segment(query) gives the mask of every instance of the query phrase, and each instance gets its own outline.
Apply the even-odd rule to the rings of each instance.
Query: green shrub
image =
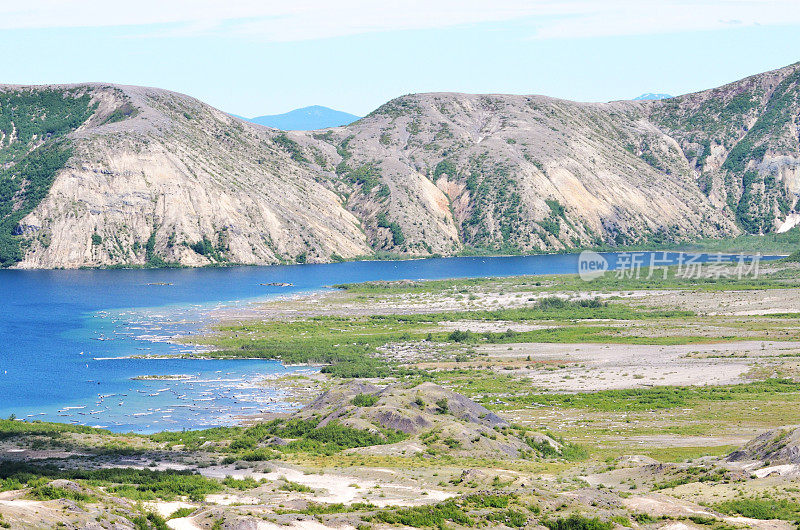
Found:
[[[458,174],[457,169],[454,163],[450,160],[444,159],[437,164],[434,170],[433,176],[435,181],[443,174],[447,175],[451,178],[457,178]]]
[[[405,237],[399,224],[394,221],[389,222],[385,213],[379,213],[377,217],[377,226],[383,228],[389,228],[392,234],[392,242],[394,246],[401,246],[405,241]]]
[[[305,485],[296,482],[288,481],[284,480],[286,481],[277,488],[284,491],[296,492],[313,493],[314,489]]]
[[[631,527],[633,525],[632,524],[630,520],[627,516],[619,515],[616,516],[611,516],[610,521],[615,523],[621,526],[627,527]]]
[[[170,530],[165,521],[161,516],[153,513],[150,513],[145,516],[139,516],[132,519],[131,520],[136,530]]]
[[[464,502],[470,505],[480,508],[507,508],[511,499],[511,496],[506,494],[477,494],[464,497]]]
[[[611,530],[614,524],[595,518],[588,518],[577,514],[573,514],[566,518],[550,519],[541,522],[550,530]]]
[[[172,519],[181,518],[187,517],[193,514],[196,510],[196,508],[188,507],[179,508],[171,514],[169,515],[168,519]]]
[[[266,461],[273,460],[280,457],[280,455],[277,451],[265,448],[259,448],[251,451],[247,451],[238,455],[238,459],[244,461]]]
[[[379,396],[368,394],[360,393],[351,400],[351,402],[354,406],[363,407],[370,407],[374,405],[379,400]]]
[[[293,161],[302,162],[308,163],[308,159],[304,155],[301,146],[295,141],[289,138],[284,132],[274,137],[273,141],[283,149],[289,153]]]
[[[114,110],[105,120],[104,124],[119,122],[137,115],[139,111],[129,103],[131,102],[125,102]],[[187,119],[192,119],[191,115],[185,112],[184,115]]]
[[[274,436],[293,440],[286,445],[277,448],[285,452],[313,452],[323,454],[333,454],[344,449],[394,443],[404,439],[408,436],[400,431],[382,429],[377,432],[372,432],[353,428],[334,421],[320,427],[319,420],[288,419],[290,420],[276,420],[256,425],[245,430],[234,438],[230,446],[243,447],[255,447],[261,440]]]
[[[449,437],[444,439],[443,438],[442,443],[443,443],[451,449],[461,448],[461,443],[457,440],[451,437]]]
[[[253,477],[248,476],[241,479],[238,479],[228,476],[221,482],[226,486],[230,488],[241,490],[243,491],[253,489],[259,486],[260,482],[256,481]]]
[[[487,520],[499,522],[507,526],[519,528],[523,527],[528,523],[528,518],[526,514],[520,511],[511,509],[490,513],[487,517]]]
[[[93,484],[105,486],[108,492],[136,500],[153,500],[157,499],[170,500],[183,496],[187,496],[196,501],[202,500],[206,494],[220,492],[222,488],[220,482],[207,478],[195,473],[180,470],[158,471],[146,469],[122,468],[78,469],[61,469],[54,466],[31,465],[24,462],[0,462],[0,479],[13,479],[25,484],[42,480],[66,479],[71,480],[85,480]],[[36,494],[41,496],[58,495],[62,493],[58,488],[43,487]],[[43,485],[36,483],[36,488]]]
[[[204,235],[200,241],[190,244],[189,248],[199,255],[208,256],[214,256],[215,250],[213,243]]]
[[[476,340],[475,335],[471,331],[453,330],[447,337],[449,341],[459,343],[472,342]]]
[[[565,207],[558,200],[552,199],[546,199],[545,202],[550,209],[551,213],[554,217],[564,217],[565,213]]]
[[[65,488],[50,486],[52,485],[43,485],[32,488],[29,494],[32,497],[39,500],[44,500],[67,499],[75,501],[87,502],[95,500],[95,497],[91,495]]]
[[[473,526],[474,522],[455,501],[447,501],[435,505],[380,511],[374,517],[379,521],[387,524],[408,526],[417,528],[428,527],[433,527],[442,529],[446,528],[446,523],[451,522],[463,526]]]

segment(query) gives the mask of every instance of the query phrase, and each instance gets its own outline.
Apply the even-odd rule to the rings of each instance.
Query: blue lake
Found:
[[[332,284],[381,280],[424,279],[574,273],[578,272],[578,254],[517,257],[448,258],[406,261],[375,261],[314,265],[156,270],[82,270],[36,271],[0,270],[0,418],[14,414],[19,418],[103,426],[115,431],[151,432],[234,424],[237,416],[265,411],[289,411],[298,408],[281,390],[268,385],[268,378],[287,373],[315,371],[310,367],[283,366],[280,362],[260,360],[218,360],[174,358],[144,359],[130,356],[181,354],[202,355],[202,351],[168,341],[173,336],[196,333],[213,322],[213,310],[239,307],[268,298],[323,289]],[[154,374],[183,376],[178,380],[138,380],[133,378]],[[616,267],[619,254],[604,254],[612,269]],[[291,283],[291,287],[265,286],[274,282]],[[669,253],[666,260],[674,262],[678,255]]]

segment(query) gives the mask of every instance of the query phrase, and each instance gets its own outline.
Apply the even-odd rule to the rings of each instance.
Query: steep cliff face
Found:
[[[666,100],[583,104],[539,96],[420,94],[396,98],[352,125],[322,131],[285,133],[241,121],[189,97],[158,89],[94,84],[90,85],[0,88],[0,266],[33,267],[239,263],[321,262],[386,252],[414,255],[451,254],[468,249],[496,252],[526,252],[596,245],[675,241],[771,231],[795,214],[800,178],[798,79],[799,63],[713,90]]]

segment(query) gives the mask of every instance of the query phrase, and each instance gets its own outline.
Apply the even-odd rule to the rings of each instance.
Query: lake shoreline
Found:
[[[472,279],[551,275],[576,275],[578,255],[570,254],[529,256],[452,258],[294,266],[227,268],[112,271],[28,271],[25,275],[0,271],[1,280],[9,293],[9,303],[0,308],[0,316],[14,333],[0,337],[11,349],[0,362],[0,386],[0,415],[34,416],[50,420],[105,425],[104,414],[120,415],[124,408],[135,421],[123,421],[120,430],[186,428],[203,428],[207,423],[173,423],[185,413],[163,412],[148,403],[162,400],[157,391],[186,381],[165,381],[161,386],[148,390],[141,384],[155,384],[156,380],[132,382],[132,378],[156,374],[164,375],[202,372],[196,379],[213,381],[215,395],[204,395],[199,387],[192,389],[201,404],[223,399],[235,406],[242,376],[219,382],[213,373],[249,370],[248,378],[269,362],[258,356],[226,358],[208,354],[196,345],[195,337],[214,333],[213,327],[252,319],[295,318],[327,312],[347,293],[331,285],[400,281],[431,281],[468,282]],[[282,370],[317,370],[326,363],[275,363]],[[86,406],[97,414],[60,416],[56,411],[66,406]],[[397,307],[397,313],[449,310],[432,299],[424,309]],[[99,396],[131,394],[107,410],[108,402]],[[165,424],[150,422],[160,416],[173,414]],[[613,268],[616,254],[607,254]],[[353,309],[367,314],[373,309]],[[261,408],[273,408],[274,400]],[[42,410],[53,410],[42,417]],[[226,425],[234,421],[226,416]]]

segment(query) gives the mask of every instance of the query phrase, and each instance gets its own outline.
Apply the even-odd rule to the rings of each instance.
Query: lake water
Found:
[[[145,355],[203,354],[198,350],[170,342],[172,336],[196,333],[213,322],[212,314],[216,309],[240,307],[269,298],[319,290],[336,283],[407,279],[429,279],[571,273],[577,272],[577,254],[516,257],[449,258],[407,261],[375,261],[314,265],[156,270],[88,270],[32,271],[0,270],[0,418],[14,414],[19,418],[101,426],[120,432],[150,432],[234,424],[236,416],[264,411],[292,411],[300,405],[289,400],[283,391],[268,384],[269,378],[289,373],[315,371],[310,367],[288,367],[271,360],[217,360],[174,358],[130,358]],[[183,376],[178,380],[141,380],[133,378],[155,374]],[[613,269],[617,265],[619,254],[604,254]],[[261,285],[273,282],[291,283],[291,288]],[[668,254],[667,259],[674,262],[678,254]]]

